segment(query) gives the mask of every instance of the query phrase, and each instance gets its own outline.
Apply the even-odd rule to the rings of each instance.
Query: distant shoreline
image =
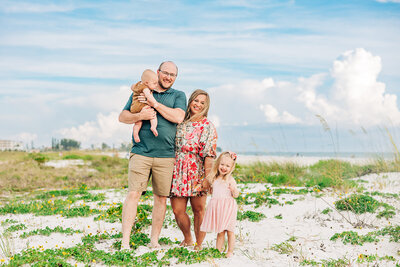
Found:
[[[283,163],[293,163],[302,166],[307,166],[312,165],[316,163],[321,160],[325,160],[334,159],[345,161],[354,164],[359,164],[363,165],[374,162],[374,157],[364,157],[360,158],[350,157],[343,157],[335,156],[337,157],[321,156],[285,156],[263,155],[248,155],[238,154],[237,164],[248,164],[260,162],[265,163],[273,163],[273,162],[282,164]]]

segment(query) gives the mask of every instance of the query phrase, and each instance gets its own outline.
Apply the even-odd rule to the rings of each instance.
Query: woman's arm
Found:
[[[212,167],[212,166],[214,159],[211,157],[206,157],[204,161],[205,177],[202,184],[204,191],[208,191],[209,190],[211,185],[210,184],[207,178],[208,174],[209,174]]]

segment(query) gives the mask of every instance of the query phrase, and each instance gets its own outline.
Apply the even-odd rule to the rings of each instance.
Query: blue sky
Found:
[[[174,60],[179,68],[179,75],[174,87],[189,95],[196,87],[210,91],[212,102],[210,117],[218,127],[219,147],[240,151],[331,151],[337,147],[342,151],[369,151],[390,150],[385,127],[398,139],[400,116],[399,106],[400,84],[400,1],[238,1],[0,1],[0,125],[0,139],[20,140],[36,146],[50,146],[52,137],[77,139],[86,147],[104,142],[116,146],[130,140],[131,127],[118,122],[117,118],[130,93],[129,85],[138,80],[142,71],[147,68],[156,69],[163,60]],[[325,131],[316,115],[320,115],[330,126],[334,139]]]

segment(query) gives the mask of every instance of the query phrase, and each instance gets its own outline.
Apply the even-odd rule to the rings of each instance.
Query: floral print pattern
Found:
[[[181,196],[185,197],[198,196],[202,194],[202,182],[205,176],[204,165],[204,161],[206,157],[216,157],[217,135],[215,127],[207,118],[195,122],[187,121],[178,125],[175,143],[175,152],[176,158],[173,175],[171,190],[171,196]]]

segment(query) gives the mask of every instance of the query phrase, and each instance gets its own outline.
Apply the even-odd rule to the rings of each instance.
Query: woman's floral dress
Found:
[[[173,175],[171,191],[171,197],[189,197],[202,195],[202,182],[205,176],[204,161],[206,157],[216,157],[217,133],[213,124],[206,118],[203,119],[195,122],[187,121],[178,125],[175,143],[176,147],[175,150],[176,158]]]

